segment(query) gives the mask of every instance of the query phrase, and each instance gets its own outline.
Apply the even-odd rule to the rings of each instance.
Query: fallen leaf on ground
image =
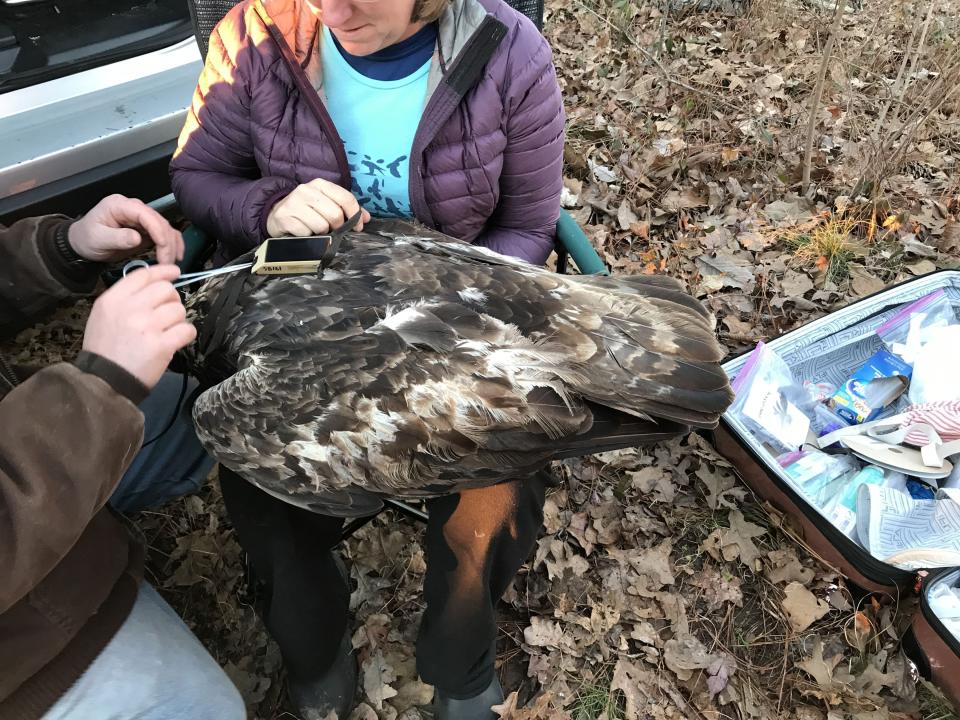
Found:
[[[916,276],[925,275],[933,272],[937,269],[935,264],[931,261],[927,259],[924,259],[910,265],[906,265],[905,267],[907,271]]]
[[[857,265],[850,265],[849,270],[851,281],[851,288],[857,297],[865,297],[885,288],[886,284],[876,276],[869,272],[861,266]]]
[[[620,658],[617,662],[610,687],[611,692],[619,691],[623,692],[625,699],[625,720],[639,720],[645,716],[644,707],[657,700],[649,694],[651,687],[656,687],[654,673],[624,658]]]
[[[664,661],[668,668],[675,673],[680,680],[689,680],[693,675],[693,671],[706,669],[719,659],[716,655],[711,654],[699,639],[692,635],[669,639],[664,646]]]
[[[777,222],[785,221],[791,224],[796,224],[803,220],[809,219],[810,213],[810,207],[808,201],[798,198],[791,200],[780,200],[767,204],[762,211],[765,216],[772,221]]]
[[[824,658],[824,653],[823,641],[816,637],[811,656],[797,663],[796,667],[812,676],[823,692],[832,688],[835,668],[844,657],[838,653],[828,658]]]
[[[434,687],[423,682],[418,678],[412,678],[402,684],[398,684],[396,696],[391,700],[391,704],[400,712],[412,707],[429,705],[434,698]]]
[[[617,218],[621,230],[629,230],[633,224],[637,223],[638,217],[631,208],[628,202],[625,199],[620,205],[617,212]]]
[[[692,579],[691,583],[701,589],[702,597],[708,602],[710,609],[717,609],[725,603],[729,602],[736,606],[741,606],[743,600],[742,579],[733,575],[729,575],[724,573],[712,564],[705,564],[699,575]]]
[[[564,633],[562,628],[559,623],[537,616],[535,616],[530,619],[531,624],[523,632],[525,642],[529,645],[537,647],[550,647],[559,648],[563,646],[564,640]]]
[[[715,257],[698,256],[695,261],[701,275],[701,288],[709,292],[716,292],[725,288],[732,288],[749,292],[753,290],[755,283],[754,275],[755,267],[752,261],[740,255],[724,254],[719,254]]]
[[[707,200],[703,195],[690,188],[679,191],[672,191],[667,193],[662,200],[662,204],[664,208],[674,211],[699,207],[705,207],[707,204]]]
[[[740,510],[732,510],[729,515],[730,528],[717,528],[706,538],[702,545],[703,549],[716,559],[730,561],[739,558],[741,562],[752,568],[761,555],[752,538],[765,534],[765,529],[760,526],[745,520]]]
[[[805,273],[799,272],[792,270],[787,270],[781,283],[781,290],[784,296],[789,297],[801,297],[807,292],[814,289],[814,284],[810,277]]]
[[[782,602],[782,606],[787,616],[793,631],[798,633],[803,631],[813,623],[829,613],[830,608],[827,603],[819,599],[809,590],[798,582],[790,582],[784,590],[785,597]]]
[[[862,653],[865,651],[868,642],[874,634],[874,629],[872,623],[865,613],[860,610],[854,613],[844,631],[845,638],[850,645]]]
[[[736,661],[728,655],[725,654],[721,657],[716,659],[706,668],[708,676],[707,682],[707,686],[712,698],[716,696],[726,688],[730,679],[736,671],[737,667]]]
[[[397,691],[389,684],[396,679],[396,674],[391,666],[387,663],[379,649],[363,663],[362,672],[362,683],[365,695],[377,710],[382,710],[384,701],[397,695]]]
[[[516,691],[510,694],[501,705],[494,705],[491,709],[503,720],[570,720],[570,715],[560,709],[554,708],[552,704],[553,700],[551,693],[541,693],[535,700],[532,706],[517,708],[518,695]]]
[[[787,581],[795,581],[805,585],[811,582],[814,578],[815,574],[813,570],[802,565],[793,549],[787,548],[771,551],[767,557],[772,566],[768,566],[764,572],[771,583],[777,584]]]

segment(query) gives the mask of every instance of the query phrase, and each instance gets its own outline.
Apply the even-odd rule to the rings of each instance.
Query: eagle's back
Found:
[[[472,248],[414,236],[384,237],[350,233],[324,276],[249,276],[232,311],[223,345],[197,364],[237,370],[201,396],[194,411],[201,438],[217,459],[264,487],[303,504],[334,491],[344,514],[354,514],[374,502],[369,493],[432,494],[445,487],[484,484],[532,472],[590,431],[594,405],[602,405],[634,416],[711,427],[731,399],[711,316],[674,281],[661,277],[568,277]],[[191,314],[201,321],[228,280],[211,280],[188,302]]]

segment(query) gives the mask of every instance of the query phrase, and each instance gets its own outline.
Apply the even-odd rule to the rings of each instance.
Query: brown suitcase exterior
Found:
[[[960,707],[960,645],[950,632],[935,616],[927,601],[929,590],[937,583],[950,579],[955,583],[959,573],[956,567],[932,573],[923,580],[920,606],[914,616],[909,630],[903,641],[903,649],[915,663],[922,675],[933,682],[953,703],[956,707]]]
[[[725,416],[713,434],[714,447],[730,462],[741,479],[760,497],[785,514],[810,548],[847,578],[853,587],[868,592],[894,595],[917,592],[917,573],[905,571],[876,559],[854,541],[835,528],[765,461]],[[956,706],[960,708],[960,643],[936,616],[927,600],[930,590],[936,583],[948,581],[960,586],[960,567],[933,570],[923,581],[919,607],[903,640],[903,649],[916,664],[921,673],[939,687]],[[955,297],[960,283],[960,274],[955,271],[938,271],[877,293],[779,338],[776,342],[785,348],[790,348],[789,336],[807,331],[808,335],[797,347],[803,347],[807,356],[824,355],[823,363],[829,363],[828,354],[843,346],[833,333],[853,333],[856,324],[879,315],[891,306],[901,304],[939,287],[951,286]],[[738,360],[731,360],[724,366],[737,365]]]

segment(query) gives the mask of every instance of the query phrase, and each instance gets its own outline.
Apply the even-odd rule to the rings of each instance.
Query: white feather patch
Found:
[[[327,462],[329,457],[329,451],[328,446],[319,444],[315,441],[296,441],[287,445],[285,450],[295,457],[320,462]]]
[[[411,306],[390,315],[377,324],[395,330],[407,324],[414,323],[425,318],[424,313],[416,307]]]
[[[465,302],[471,302],[481,304],[487,302],[487,297],[486,293],[477,288],[469,287],[458,291],[458,296]]]

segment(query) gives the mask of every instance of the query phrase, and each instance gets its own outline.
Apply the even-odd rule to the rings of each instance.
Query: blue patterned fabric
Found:
[[[426,99],[430,57],[406,77],[394,80],[375,80],[357,71],[340,53],[330,32],[324,27],[323,84],[329,112],[345,147],[353,183],[352,192],[362,205],[375,217],[412,217],[409,190],[409,161],[411,149]]]

